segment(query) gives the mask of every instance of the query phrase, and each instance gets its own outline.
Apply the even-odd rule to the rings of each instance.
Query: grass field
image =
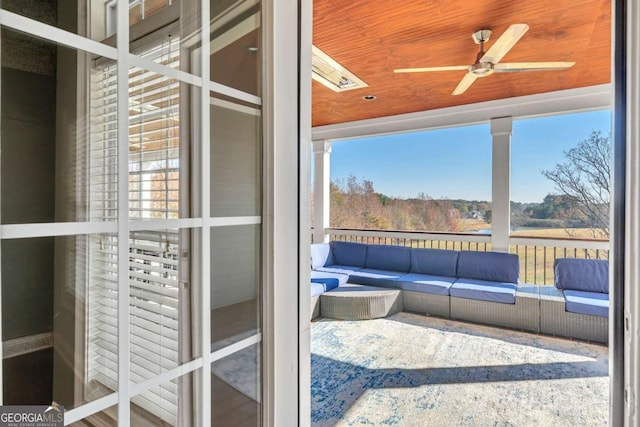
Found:
[[[458,225],[459,229],[468,232],[477,231],[485,229],[490,229],[492,225],[484,221],[470,218],[462,218],[458,220]]]
[[[538,237],[559,238],[590,239],[606,239],[599,230],[595,230],[590,228],[574,228],[570,229],[556,228],[547,228],[549,229],[525,230],[511,232],[511,236],[524,237]]]
[[[542,229],[512,231],[510,236],[525,237],[537,237],[556,238],[593,239],[602,239],[606,240],[606,238],[599,230],[590,228],[572,228],[568,229],[562,228],[540,228]],[[473,232],[491,229],[491,224],[481,220],[468,218],[458,219],[459,229],[465,232]]]

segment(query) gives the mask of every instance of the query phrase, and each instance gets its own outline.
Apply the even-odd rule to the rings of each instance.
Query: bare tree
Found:
[[[346,180],[341,180],[330,183],[331,197],[331,226],[336,227],[367,229],[387,229],[433,231],[458,231],[458,214],[449,200],[434,200],[422,192],[417,199],[403,199],[386,196],[375,191],[373,182],[366,179],[360,180],[351,174]]]
[[[580,141],[576,147],[564,152],[566,163],[557,164],[553,170],[542,170],[542,174],[553,182],[557,191],[561,194],[569,197],[575,201],[574,219],[578,219],[593,230],[594,237],[609,237],[610,174],[611,152],[610,136],[604,136],[598,131],[594,131],[585,139]]]

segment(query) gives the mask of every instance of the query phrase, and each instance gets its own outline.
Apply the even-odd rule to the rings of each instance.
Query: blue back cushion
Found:
[[[609,265],[607,260],[578,259],[570,258],[559,258],[554,261],[555,284],[556,288],[590,292],[609,293]]]
[[[333,241],[330,242],[333,264],[337,265],[352,266],[364,268],[366,259],[367,244],[347,242]]]
[[[451,250],[427,249],[411,249],[411,272],[415,273],[440,276],[456,277],[456,272],[459,252]]]
[[[467,278],[488,281],[508,283],[518,283],[519,271],[519,259],[517,255],[513,254],[494,252],[461,251],[459,255],[458,262],[457,276],[461,278]]]
[[[366,262],[365,267],[372,269],[397,271],[405,273],[409,271],[410,263],[410,248],[401,246],[381,245],[368,245],[367,250]]]
[[[328,243],[320,243],[318,244],[312,244],[310,249],[311,261],[311,269],[317,269],[324,266],[333,264],[331,254],[331,249]]]

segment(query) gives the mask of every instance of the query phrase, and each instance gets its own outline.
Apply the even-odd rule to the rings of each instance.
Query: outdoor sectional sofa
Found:
[[[560,262],[559,288],[568,282],[570,288],[541,293],[540,288],[553,288],[519,283],[519,260],[517,255],[504,253],[411,248],[400,246],[378,245],[333,241],[329,243],[315,244],[311,246],[312,318],[320,315],[321,295],[347,283],[402,290],[403,310],[455,319],[596,341],[606,342],[606,324],[602,326],[606,319],[593,313],[571,313],[566,311],[566,307],[572,308],[572,292],[584,292],[590,289],[576,289],[585,278],[572,273],[566,280],[567,273],[582,268],[581,264]],[[602,299],[603,287],[598,288],[597,297]],[[550,319],[542,321],[542,309]],[[591,297],[580,293],[580,298]],[[574,322],[564,320],[576,317]],[[570,299],[567,307],[565,295]],[[583,325],[587,325],[585,333]]]
[[[609,288],[609,276],[608,261],[601,260],[563,258],[554,260],[555,287],[548,286],[540,287],[541,329],[542,333],[599,342],[607,342],[608,334]]]

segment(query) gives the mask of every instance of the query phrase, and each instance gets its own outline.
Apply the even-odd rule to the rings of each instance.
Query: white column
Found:
[[[329,227],[330,219],[330,165],[331,141],[319,140],[321,141],[313,141],[314,165],[314,218],[313,227],[314,225],[313,240],[315,243],[328,242],[328,236],[324,232],[325,228]]]
[[[509,252],[510,215],[510,149],[512,129],[512,117],[491,118],[492,149],[492,250],[500,252]]]

